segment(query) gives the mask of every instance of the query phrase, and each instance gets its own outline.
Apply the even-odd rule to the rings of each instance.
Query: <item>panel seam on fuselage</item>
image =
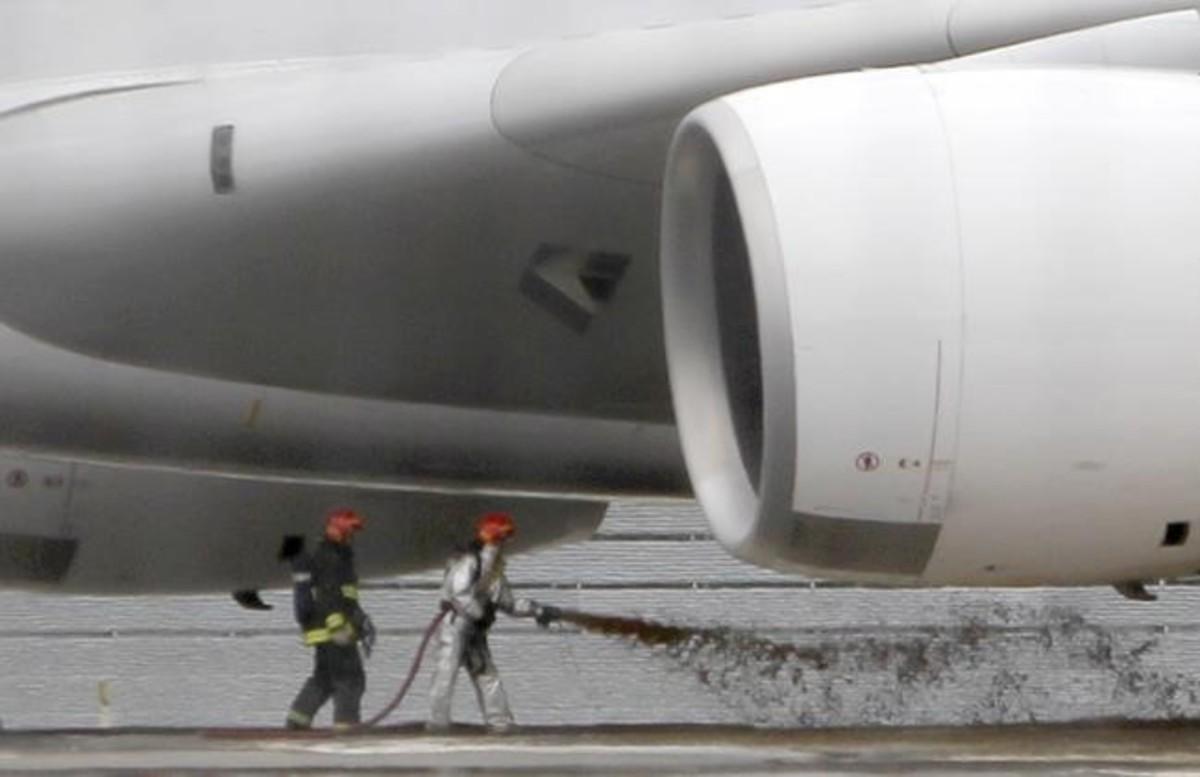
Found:
[[[0,121],[51,107],[92,99],[163,88],[199,83],[200,79],[183,79],[177,80],[121,85],[83,90],[27,102],[5,110],[0,110]]]
[[[956,163],[948,124],[936,88],[930,79],[927,67],[917,67],[930,94],[945,144],[945,153],[949,172],[951,192],[953,200],[954,230],[958,263],[958,314],[959,322],[957,406],[954,410],[955,416],[954,438],[952,455],[945,457],[952,462],[947,482],[945,502],[943,506],[943,524],[952,502],[962,433],[962,416],[965,399],[965,374],[967,333],[965,259],[961,206]],[[939,347],[939,360],[942,356],[942,351]],[[930,471],[934,464],[931,458]]]

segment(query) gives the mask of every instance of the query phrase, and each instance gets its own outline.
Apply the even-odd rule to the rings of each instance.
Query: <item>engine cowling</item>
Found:
[[[1094,583],[1188,573],[1200,567],[1200,550],[1188,538],[1189,522],[1200,517],[1200,84],[1193,74],[1078,70],[999,70],[944,72],[908,68],[802,80],[729,95],[693,111],[676,132],[665,180],[661,255],[665,329],[674,404],[691,481],[719,539],[733,554],[763,566],[827,575],[940,584]]]

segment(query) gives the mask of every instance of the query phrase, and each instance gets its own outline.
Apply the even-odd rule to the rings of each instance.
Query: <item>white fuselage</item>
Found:
[[[655,281],[656,186],[600,176],[542,159],[504,138],[492,121],[492,91],[503,69],[531,45],[617,30],[802,7],[802,0],[644,3],[310,2],[17,2],[0,4],[0,371],[0,554],[27,560],[0,566],[0,581],[68,590],[185,590],[263,585],[281,578],[274,554],[283,536],[308,533],[328,506],[352,502],[373,515],[374,539],[359,550],[366,574],[435,564],[477,510],[505,506],[527,516],[529,544],[594,528],[610,494],[686,494],[687,486],[669,408]],[[518,289],[531,260],[546,246],[627,256],[630,268],[605,312],[581,334]],[[211,169],[214,127],[233,126],[232,191],[216,192]]]
[[[535,545],[589,530],[613,495],[684,497],[691,490],[676,433],[663,335],[658,256],[662,179],[669,141],[680,119],[698,104],[751,87],[824,73],[940,60],[1058,32],[1185,6],[1181,0],[1119,0],[1049,9],[1023,1],[1000,13],[992,0],[718,0],[673,2],[330,0],[5,0],[0,15],[0,582],[78,590],[188,590],[261,586],[283,579],[274,555],[283,537],[310,532],[322,511],[342,503],[363,507],[375,520],[360,553],[366,575],[434,564],[480,510],[510,509],[527,518],[522,540]],[[937,581],[987,582],[987,560],[958,547]],[[953,534],[953,494],[944,492],[945,541],[971,544],[990,530]],[[932,385],[929,347],[910,366]],[[999,582],[1045,579],[1045,561],[1031,575],[1014,572]],[[1039,302],[1048,306],[1063,289],[1047,278]],[[1105,50],[1084,58],[1108,64]]]

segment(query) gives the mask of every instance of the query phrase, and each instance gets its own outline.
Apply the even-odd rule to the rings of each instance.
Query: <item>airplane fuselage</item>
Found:
[[[1183,6],[1182,0],[1136,0],[1047,11],[1028,5],[1004,20],[987,0],[831,3],[797,0],[474,2],[190,2],[8,0],[0,15],[0,581],[79,590],[188,590],[266,585],[281,580],[275,549],[333,505],[351,503],[380,519],[362,560],[367,575],[434,564],[481,509],[511,509],[523,515],[523,541],[535,545],[585,533],[601,519],[606,499],[624,495],[680,497],[690,493],[668,385],[658,258],[663,171],[674,128],[697,105],[747,88],[826,73],[929,62]],[[921,562],[904,573],[920,578],[938,552],[930,538]],[[1087,562],[1068,579],[1088,580]],[[1040,568],[1013,581],[1044,579]],[[970,571],[943,579],[975,581]]]

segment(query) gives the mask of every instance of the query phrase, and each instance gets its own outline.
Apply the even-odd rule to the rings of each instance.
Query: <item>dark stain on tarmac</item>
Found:
[[[1159,638],[1147,632],[1123,633],[1109,631],[1065,607],[1016,607],[999,604],[958,613],[956,624],[886,633],[814,631],[812,641],[778,641],[751,631],[717,627],[695,627],[638,619],[568,611],[563,619],[586,631],[620,639],[655,652],[694,677],[751,724],[769,726],[879,725],[903,721],[912,725],[945,720],[948,709],[963,724],[1037,723],[1072,718],[1071,696],[1074,689],[1081,706],[1106,698],[1129,718],[1144,720],[1181,719],[1195,714],[1200,701],[1200,685],[1192,677],[1153,666]],[[1075,678],[1074,688],[1050,682],[1057,672]],[[1075,708],[1073,717],[1087,716],[1095,710]]]

